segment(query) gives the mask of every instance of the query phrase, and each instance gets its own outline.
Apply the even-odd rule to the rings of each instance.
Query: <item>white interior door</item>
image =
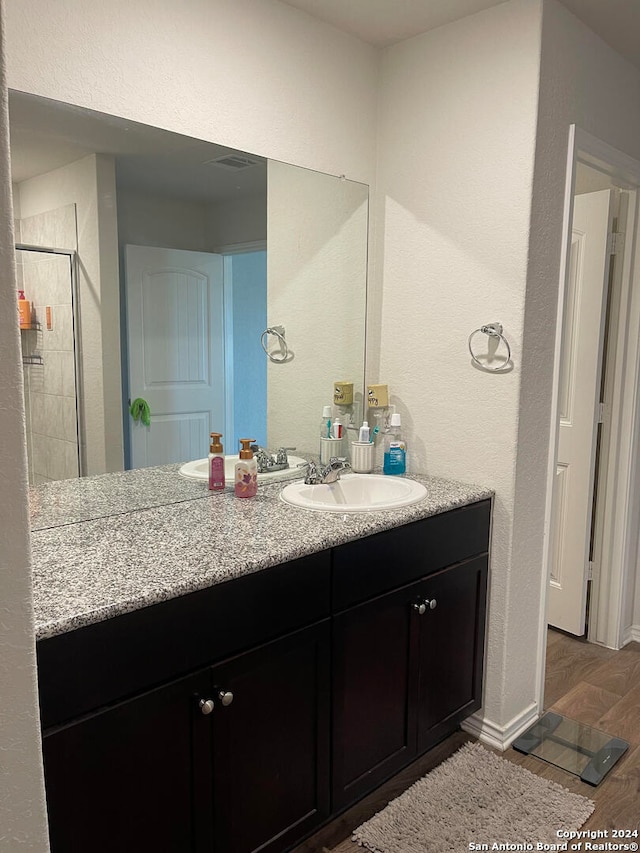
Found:
[[[612,228],[611,190],[576,195],[574,202],[572,237],[564,315],[559,404],[559,433],[556,476],[554,487],[553,530],[554,544],[550,583],[548,618],[549,624],[576,635],[582,635],[585,629],[586,601],[595,469],[595,460],[606,297],[609,268],[609,241]]]
[[[125,258],[129,376],[129,392],[131,400],[141,397],[148,402],[151,412],[151,425],[147,427],[129,417],[130,429],[131,464],[133,468],[187,461],[207,456],[210,432],[224,430],[224,353],[223,256],[207,253],[128,245]]]

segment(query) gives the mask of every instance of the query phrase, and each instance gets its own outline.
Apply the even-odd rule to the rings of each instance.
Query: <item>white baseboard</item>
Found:
[[[506,750],[516,738],[538,719],[539,715],[537,702],[533,702],[504,726],[499,725],[483,716],[481,712],[474,714],[462,722],[461,728],[476,737],[481,741],[502,751]]]
[[[625,629],[623,636],[622,645],[624,646],[631,642],[640,642],[640,625],[633,625]]]

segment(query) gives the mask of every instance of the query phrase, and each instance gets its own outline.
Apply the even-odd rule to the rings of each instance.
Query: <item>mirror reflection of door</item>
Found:
[[[572,228],[571,251],[563,320],[559,407],[559,430],[556,478],[554,486],[554,548],[549,592],[548,621],[553,626],[579,636],[585,633],[589,568],[591,557],[596,457],[607,295],[610,259],[609,251],[613,217],[611,189],[575,195]]]
[[[201,458],[208,450],[210,432],[222,432],[226,453],[235,453],[240,433],[266,443],[266,364],[259,340],[266,323],[266,251],[255,251],[229,255],[130,245],[125,249],[125,280],[127,307],[127,354],[130,401],[141,397],[149,407],[151,424],[147,425],[129,415],[130,468],[147,467]]]
[[[78,412],[73,274],[73,253],[63,251],[59,252],[16,247],[17,286],[24,296],[23,305],[28,320],[21,318],[20,329],[22,352],[29,484],[40,485],[53,481],[78,477],[80,473],[78,431]]]
[[[130,448],[132,469],[202,458],[211,431],[223,432],[225,423],[223,260],[218,254],[128,245],[125,257],[127,303],[127,329],[130,400],[142,398],[150,409],[150,425],[130,418]]]

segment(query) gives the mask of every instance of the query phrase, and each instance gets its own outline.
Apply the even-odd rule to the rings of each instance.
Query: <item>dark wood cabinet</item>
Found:
[[[141,853],[283,853],[452,732],[463,718],[480,707],[487,580],[490,501],[482,501],[175,599],[39,642],[38,651],[43,746],[52,853]]]
[[[215,667],[212,672],[214,698],[221,693],[234,698],[228,706],[219,705],[211,715],[214,729],[213,753],[215,844],[216,853],[276,853],[287,849],[324,821],[329,816],[329,668],[330,634],[329,620]]]
[[[417,740],[418,752],[422,753],[452,732],[461,720],[481,707],[487,578],[487,557],[481,557],[436,573],[419,584],[419,599],[425,603],[426,610],[420,615],[418,727]]]
[[[259,849],[268,853],[282,852],[320,823],[329,815],[329,620],[73,723],[49,732],[43,739],[52,853],[136,853],[147,850],[163,853],[252,853]]]
[[[191,853],[212,848],[211,806],[212,796],[210,767],[211,745],[211,724],[198,708],[198,696],[209,692],[210,675],[206,670],[46,733],[43,739],[43,746],[51,847],[52,853],[139,853],[150,849],[161,853]]]
[[[407,764],[416,753],[418,681],[415,676],[419,654],[417,614],[409,606],[417,594],[417,585],[410,585],[345,611],[334,618],[333,633],[333,782],[332,791],[334,808],[348,805]]]
[[[487,561],[485,557],[457,565],[343,612],[334,618],[333,647],[333,808],[351,804],[456,729],[460,721],[480,707],[486,600]]]

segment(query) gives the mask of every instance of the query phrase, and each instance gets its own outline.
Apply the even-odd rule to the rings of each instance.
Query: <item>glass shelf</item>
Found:
[[[35,353],[30,355],[23,355],[22,359],[23,365],[41,365],[44,363],[43,358],[40,354]]]

